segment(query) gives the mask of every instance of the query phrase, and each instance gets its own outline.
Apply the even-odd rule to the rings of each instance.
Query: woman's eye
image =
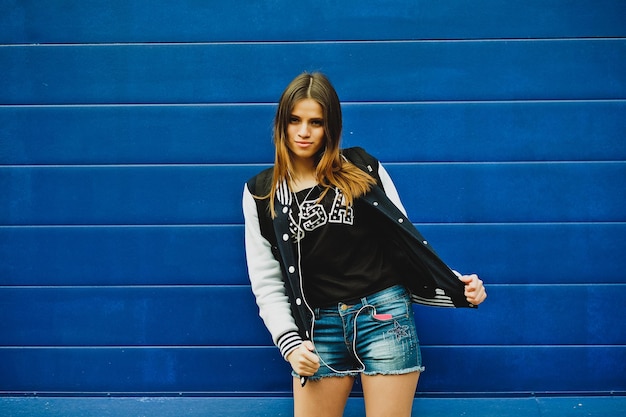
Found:
[[[311,125],[318,127],[324,126],[323,125],[323,121],[321,120],[313,120],[312,122],[311,120]]]
[[[299,119],[296,117],[290,117],[289,122],[291,124],[295,124],[299,122]]]

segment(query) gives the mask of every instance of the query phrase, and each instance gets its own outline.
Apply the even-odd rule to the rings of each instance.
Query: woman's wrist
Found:
[[[297,331],[289,331],[278,338],[277,345],[284,359],[288,362],[288,356],[304,342]]]

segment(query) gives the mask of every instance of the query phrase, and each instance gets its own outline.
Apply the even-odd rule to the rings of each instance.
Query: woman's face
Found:
[[[304,99],[295,103],[294,107],[291,113],[287,130],[288,147],[291,152],[294,159],[302,162],[307,161],[311,161],[325,144],[325,136],[323,110],[320,104],[316,101],[312,99]]]

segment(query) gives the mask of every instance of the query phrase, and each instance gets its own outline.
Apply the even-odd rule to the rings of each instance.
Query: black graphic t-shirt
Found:
[[[291,232],[296,251],[300,253],[304,292],[307,300],[312,307],[323,307],[333,305],[341,301],[348,302],[402,282],[403,266],[394,260],[393,247],[385,237],[385,228],[380,216],[372,208],[357,200],[352,207],[346,207],[343,195],[338,189],[330,189],[321,202],[317,202],[321,192],[320,186],[298,192],[290,214]]]

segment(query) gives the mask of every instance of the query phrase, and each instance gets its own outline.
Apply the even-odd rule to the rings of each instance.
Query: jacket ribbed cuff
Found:
[[[283,358],[287,361],[287,357],[290,353],[301,345],[303,341],[297,331],[291,331],[284,334],[278,338],[277,345]]]

